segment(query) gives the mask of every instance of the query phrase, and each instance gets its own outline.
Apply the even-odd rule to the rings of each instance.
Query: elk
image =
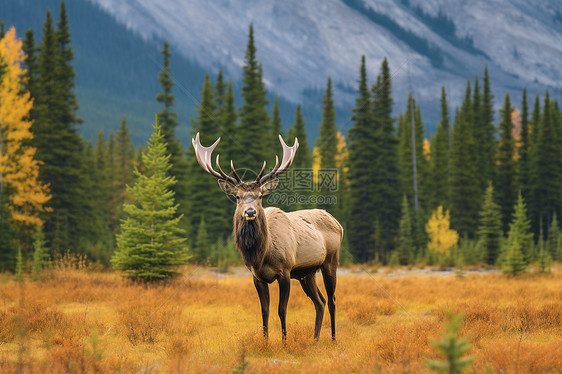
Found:
[[[278,312],[281,324],[282,338],[286,342],[286,315],[291,283],[291,279],[298,279],[304,291],[314,304],[316,312],[314,339],[318,341],[321,328],[326,300],[320,291],[316,282],[316,271],[321,270],[327,295],[331,324],[332,341],[336,339],[335,326],[335,300],[336,276],[341,242],[343,235],[343,228],[335,218],[324,210],[318,209],[303,210],[287,213],[276,207],[262,208],[262,197],[268,195],[277,187],[279,180],[275,177],[286,171],[292,163],[299,145],[297,137],[292,147],[287,146],[281,136],[278,137],[284,150],[281,165],[277,156],[274,168],[264,176],[266,161],[255,181],[243,182],[238,175],[231,160],[232,176],[225,173],[220,166],[218,153],[216,159],[217,172],[212,167],[211,154],[220,141],[220,137],[209,147],[201,146],[198,133],[192,141],[198,163],[206,172],[217,178],[219,186],[225,193],[236,197],[237,205],[233,220],[233,233],[236,247],[246,266],[252,272],[254,285],[260,298],[264,337],[268,337],[269,303],[269,284],[277,280],[279,285],[279,301]]]

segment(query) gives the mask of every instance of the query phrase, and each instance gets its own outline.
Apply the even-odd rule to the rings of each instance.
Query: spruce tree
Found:
[[[24,86],[24,90],[29,91],[32,98],[36,97],[37,73],[37,58],[36,54],[37,50],[35,43],[34,33],[32,29],[26,31],[24,40],[22,48],[27,57],[24,64],[26,71],[25,76]],[[29,116],[33,119],[32,115]]]
[[[240,125],[237,135],[239,147],[235,156],[236,161],[239,166],[244,168],[257,169],[261,166],[263,161],[266,160],[270,163],[274,160],[267,160],[269,154],[267,147],[271,142],[270,136],[273,136],[269,130],[269,117],[266,108],[268,104],[265,87],[263,81],[263,73],[261,64],[258,63],[256,56],[256,48],[254,42],[253,26],[250,24],[248,42],[245,57],[245,63],[243,67],[242,90],[241,94],[243,101],[242,105],[239,110]]]
[[[486,190],[484,201],[480,214],[480,218],[478,230],[478,244],[480,249],[484,252],[486,261],[489,264],[494,265],[499,254],[502,235],[501,209],[499,205],[494,202],[494,190],[492,185],[490,184]]]
[[[293,161],[289,178],[292,178],[292,186],[294,186],[295,192],[300,195],[306,197],[311,195],[314,188],[314,184],[312,172],[312,155],[308,145],[307,134],[303,117],[300,105],[297,105],[295,113],[295,122],[289,130],[287,143],[292,145],[296,137],[299,143],[298,151]],[[286,207],[287,210],[298,210],[306,207],[311,208],[310,203],[304,204],[297,203]]]
[[[219,76],[215,85],[219,92],[215,91],[216,113],[215,117],[219,124],[218,128],[218,132],[221,138],[221,146],[220,159],[223,170],[226,172],[230,172],[230,162],[238,151],[238,145],[236,135],[237,128],[236,119],[237,121],[236,109],[232,87],[232,83],[228,82],[225,87],[222,87],[225,83],[219,84],[219,80],[221,75],[219,71]]]
[[[396,213],[400,208],[400,177],[398,165],[398,141],[395,134],[394,121],[392,117],[392,108],[393,102],[391,90],[391,77],[388,62],[385,57],[381,65],[381,70],[376,83],[372,88],[372,98],[373,102],[372,116],[374,127],[374,152],[366,154],[362,157],[374,156],[366,161],[370,164],[369,169],[373,179],[373,188],[370,198],[373,205],[369,206],[376,211],[376,218],[379,222],[381,230],[381,247],[385,252],[379,254],[379,258],[384,259],[392,247],[398,227],[398,217]]]
[[[60,117],[63,123],[72,124],[83,123],[76,115],[78,108],[78,101],[73,91],[75,86],[74,78],[76,74],[72,65],[74,54],[70,45],[71,40],[70,35],[69,22],[66,13],[65,0],[61,0],[59,18],[57,25],[56,35],[57,45],[57,57],[56,71],[57,83],[60,87],[59,95],[62,95],[58,98],[61,102],[60,109],[61,110]]]
[[[338,141],[337,136],[337,127],[335,121],[336,120],[335,113],[332,89],[332,83],[330,78],[328,78],[325,94],[323,98],[323,110],[322,121],[319,128],[319,136],[315,145],[319,148],[320,154],[320,161],[321,168],[336,168],[336,163],[337,145]]]
[[[449,208],[450,184],[450,126],[445,88],[442,86],[441,97],[441,119],[437,127],[436,133],[432,139],[431,143],[430,162],[430,183],[431,187],[429,197],[428,207],[430,211],[435,209],[439,205]]]
[[[533,152],[536,145],[538,141],[538,136],[540,132],[541,111],[540,104],[540,97],[536,94],[531,120],[531,151]],[[532,158],[532,152],[529,156]],[[532,164],[532,159],[531,161]]]
[[[411,263],[414,257],[414,247],[412,237],[412,221],[410,215],[410,209],[407,198],[404,194],[402,205],[401,216],[398,233],[396,246],[395,250],[398,255],[398,259],[400,264],[405,265]]]
[[[296,169],[312,169],[312,155],[309,147],[307,138],[308,138],[302,113],[301,106],[297,105],[295,113],[295,121],[289,130],[287,138],[287,143],[292,144],[295,138],[298,138],[299,144],[299,150],[292,163],[292,167]]]
[[[451,199],[450,203],[451,219],[451,226],[455,229],[462,235],[474,236],[476,230],[478,219],[478,215],[481,205],[481,194],[480,190],[477,166],[477,159],[474,151],[475,147],[475,142],[473,128],[473,115],[470,92],[470,80],[467,85],[466,94],[461,109],[457,114],[455,120],[455,125],[452,132],[451,151],[451,173],[450,177],[451,189]]]
[[[409,202],[415,209],[414,202],[414,178],[413,161],[412,138],[415,137],[416,178],[415,187],[417,190],[418,204],[424,206],[427,202],[425,192],[427,192],[425,185],[428,170],[427,161],[423,153],[424,135],[425,130],[421,118],[420,110],[411,94],[408,99],[406,111],[400,117],[398,129],[399,149],[399,164],[400,168],[401,184],[403,191]],[[414,129],[412,129],[412,116],[414,123]]]
[[[358,93],[352,115],[353,127],[350,128],[348,137],[349,143],[349,211],[353,213],[353,217],[361,217],[361,219],[350,219],[348,225],[349,233],[348,237],[352,253],[357,261],[366,262],[370,257],[369,249],[373,248],[372,235],[376,218],[375,214],[375,200],[373,194],[375,187],[375,177],[372,173],[375,154],[377,147],[375,140],[373,125],[373,113],[371,109],[371,94],[368,87],[365,57],[363,56],[361,62]]]
[[[181,216],[177,215],[178,205],[174,200],[174,192],[170,189],[176,181],[174,177],[169,175],[170,163],[170,157],[160,126],[156,123],[154,127],[154,131],[142,156],[147,171],[143,174],[135,167],[136,183],[128,189],[134,200],[133,203],[124,204],[123,209],[127,214],[127,218],[122,223],[120,232],[117,236],[117,249],[111,261],[115,270],[124,270],[128,277],[136,280],[151,281],[163,279],[179,275],[176,266],[186,263],[189,258],[187,250],[184,244],[185,238],[185,232],[178,226]]]
[[[195,244],[198,228],[203,216],[205,216],[206,228],[211,238],[223,238],[230,234],[232,227],[231,222],[232,216],[225,214],[226,205],[230,204],[228,199],[217,185],[216,180],[207,174],[199,165],[196,159],[193,155],[189,161],[189,208],[187,209],[188,235],[191,246]],[[205,78],[201,95],[201,103],[196,109],[198,114],[196,119],[192,121],[194,136],[199,131],[201,144],[208,147],[221,135],[215,114],[217,109],[214,101],[213,88],[208,73]],[[222,154],[222,142],[216,150],[214,157],[218,154]],[[238,169],[243,179],[244,173],[242,169]]]
[[[525,199],[529,199],[530,166],[531,138],[529,119],[527,97],[527,91],[525,87],[522,93],[521,125],[520,136],[520,145],[518,149],[518,157],[517,168],[518,184],[522,194]]]
[[[548,226],[548,220],[552,217],[555,212],[559,215],[562,208],[562,135],[560,129],[561,125],[557,123],[548,91],[545,96],[542,115],[536,141],[532,149],[531,188],[531,201],[529,202],[531,219],[533,223],[533,232],[538,233],[539,229],[538,224],[542,218]]]
[[[157,113],[159,123],[169,151],[171,155],[171,163],[170,174],[176,178],[177,183],[172,187],[175,194],[176,201],[180,204],[180,212],[184,216],[188,214],[188,196],[187,191],[188,177],[188,165],[184,155],[184,150],[175,132],[178,125],[177,114],[173,109],[175,97],[172,91],[173,87],[172,75],[170,71],[170,59],[171,55],[168,42],[164,41],[161,53],[163,58],[162,65],[162,69],[159,73],[158,77],[162,92],[156,96],[156,101],[163,105],[163,109]],[[187,228],[188,222],[182,220],[181,225],[183,228]]]
[[[511,105],[509,94],[506,94],[503,108],[501,109],[500,138],[498,145],[496,157],[496,168],[497,168],[495,181],[496,199],[501,209],[502,215],[502,230],[506,233],[511,218],[513,205],[514,205],[517,193],[517,189],[516,184],[517,180],[516,175],[515,152],[515,141],[513,137],[513,130],[512,115],[513,109]]]
[[[551,256],[555,261],[561,261],[562,259],[561,254],[562,256],[562,236],[560,230],[559,224],[557,218],[556,213],[554,213],[549,230],[548,235],[548,249]]]
[[[273,140],[272,148],[275,152],[275,155],[277,155],[283,150],[278,140],[278,134],[285,138],[281,115],[280,116],[279,102],[277,94],[274,99],[274,102],[272,110],[272,124]]]
[[[469,337],[459,339],[458,332],[462,327],[461,323],[464,315],[456,315],[451,312],[447,313],[448,324],[446,324],[446,331],[441,334],[443,340],[430,340],[431,345],[438,350],[445,360],[441,361],[426,361],[426,367],[439,373],[460,374],[466,369],[470,367],[475,358],[471,356],[462,357],[465,353],[471,349],[471,345],[468,343]]]
[[[484,71],[484,85],[481,98],[481,102],[478,106],[479,114],[473,118],[478,119],[477,131],[475,131],[478,152],[477,157],[477,163],[479,171],[481,184],[480,187],[483,192],[488,182],[493,179],[494,167],[494,156],[496,152],[496,130],[494,124],[494,97],[491,91],[491,85],[487,65]],[[478,94],[476,97],[480,97]]]
[[[32,260],[32,273],[36,278],[48,264],[49,258],[48,250],[45,246],[45,242],[44,235],[41,229],[37,228],[35,233],[33,235],[33,248],[34,250]]]
[[[212,245],[207,232],[206,227],[205,220],[203,216],[199,224],[194,246],[193,251],[194,260],[201,264],[206,264],[211,254]]]
[[[533,235],[531,232],[531,224],[527,216],[527,210],[526,205],[520,193],[519,194],[518,199],[514,207],[513,219],[511,223],[506,244],[506,249],[504,249],[506,265],[510,271],[519,271],[520,261],[522,261],[525,266],[533,260],[533,254],[534,250],[533,245]]]
[[[335,113],[332,89],[332,83],[330,78],[328,78],[325,94],[323,100],[323,110],[322,121],[319,130],[319,136],[316,142],[316,146],[318,150],[320,159],[318,181],[320,190],[318,191],[320,195],[329,195],[332,191],[325,186],[323,182],[331,172],[336,172],[336,178],[341,178],[341,172],[336,167],[336,158],[338,151],[338,139],[337,135],[338,131],[335,121]],[[319,204],[317,208],[332,210],[333,206],[330,204]]]
[[[125,202],[128,202],[129,196],[127,190],[127,186],[131,186],[134,182],[133,165],[135,156],[130,134],[126,122],[126,117],[124,117],[121,122],[120,128],[116,136],[116,142],[115,146],[113,168],[113,182],[111,188],[111,216],[109,222],[109,226],[113,234],[117,233],[120,221],[124,218],[122,207]]]
[[[34,136],[31,144],[37,149],[36,158],[43,162],[39,175],[42,182],[49,185],[52,197],[48,205],[53,211],[47,215],[44,229],[48,245],[56,252],[62,253],[66,249],[80,250],[79,239],[91,234],[88,226],[81,224],[91,212],[86,208],[88,196],[85,196],[84,177],[86,168],[83,157],[83,141],[73,126],[81,121],[74,115],[78,107],[76,98],[73,92],[74,84],[74,72],[71,62],[73,55],[70,45],[70,37],[64,2],[61,2],[61,12],[57,31],[53,27],[53,21],[49,10],[47,11],[37,63],[38,75],[33,115],[34,119],[32,129]]]

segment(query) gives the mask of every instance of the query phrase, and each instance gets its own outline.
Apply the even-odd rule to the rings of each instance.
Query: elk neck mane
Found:
[[[268,241],[268,230],[264,210],[261,208],[255,220],[247,220],[237,213],[234,219],[234,236],[235,244],[242,257],[247,267],[259,267],[262,263],[267,249]]]

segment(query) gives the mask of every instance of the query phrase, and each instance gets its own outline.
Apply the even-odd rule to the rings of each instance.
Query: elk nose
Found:
[[[247,220],[251,220],[255,219],[256,211],[254,208],[247,208],[244,213],[245,217]]]

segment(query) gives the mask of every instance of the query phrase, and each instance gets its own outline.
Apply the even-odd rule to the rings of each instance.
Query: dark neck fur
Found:
[[[234,221],[234,236],[235,244],[243,259],[247,267],[259,267],[262,263],[267,249],[268,237],[268,233],[264,210],[261,208],[255,220],[247,220],[239,214],[235,214]]]

